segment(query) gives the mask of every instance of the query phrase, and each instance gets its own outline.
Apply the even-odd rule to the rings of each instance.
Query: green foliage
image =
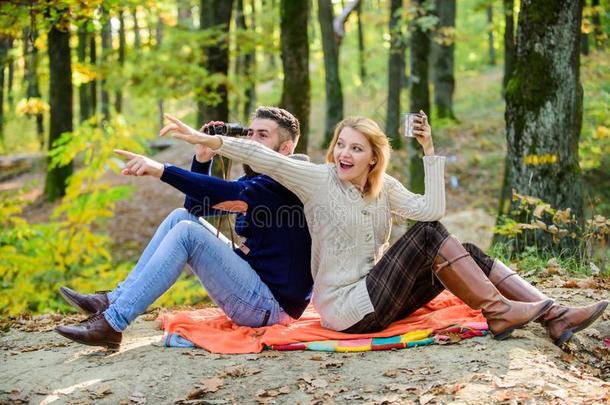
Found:
[[[600,215],[596,215],[592,218],[586,220],[584,224],[578,223],[569,208],[564,210],[559,210],[552,207],[547,203],[538,198],[518,194],[513,190],[512,200],[518,202],[517,207],[511,214],[512,218],[506,217],[501,218],[498,225],[494,228],[494,232],[508,238],[512,238],[525,233],[529,234],[531,243],[523,248],[523,253],[517,254],[517,259],[526,261],[547,260],[552,257],[558,257],[566,262],[566,266],[580,273],[585,272],[587,268],[584,264],[594,260],[600,263],[610,271],[610,258],[606,247],[610,238],[610,220]],[[550,235],[553,243],[558,247],[566,240],[570,240],[577,249],[562,249],[557,255],[557,249],[553,250],[545,249],[546,243],[537,243],[540,236]],[[502,256],[513,257],[513,252],[521,250],[515,248],[516,239],[509,239],[495,247]],[[522,218],[521,222],[513,218]]]
[[[88,291],[114,284],[129,266],[113,264],[110,249],[111,240],[100,229],[106,219],[112,217],[116,202],[130,194],[130,189],[126,187],[111,187],[102,177],[108,169],[118,170],[119,166],[112,156],[114,148],[123,148],[137,151],[142,150],[141,144],[131,135],[128,127],[120,119],[102,129],[87,123],[73,134],[64,134],[51,153],[53,165],[62,166],[79,155],[82,167],[70,177],[65,196],[53,212],[50,221],[45,223],[31,223],[21,216],[23,203],[20,197],[4,198],[0,204],[0,276],[2,280],[0,304],[0,315],[14,315],[22,313],[65,309],[65,304],[56,300],[58,287],[69,282],[73,287]]]

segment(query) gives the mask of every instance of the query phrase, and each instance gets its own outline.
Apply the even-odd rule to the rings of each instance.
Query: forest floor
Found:
[[[115,353],[70,342],[52,331],[57,324],[78,322],[83,316],[46,315],[18,320],[4,326],[5,331],[0,337],[0,403],[110,403],[138,404],[149,403],[203,403],[214,404],[237,403],[410,403],[607,403],[610,399],[610,372],[609,351],[603,340],[610,336],[610,318],[608,313],[590,328],[577,335],[563,350],[553,345],[537,323],[514,333],[510,339],[499,343],[489,337],[467,340],[453,345],[421,347],[396,351],[354,353],[280,352],[270,351],[248,355],[217,355],[198,349],[165,348],[161,346],[162,332],[154,321],[158,312],[154,311],[139,318],[126,332],[121,350]],[[171,188],[155,179],[124,177],[109,173],[108,180],[115,184],[132,184],[136,190],[131,198],[118,204],[116,217],[109,223],[109,230],[124,256],[133,259],[164,216],[182,203],[182,197]],[[443,223],[463,241],[472,241],[487,248],[494,218],[477,204],[456,198],[449,198],[449,212]],[[608,279],[571,279],[565,274],[555,272],[539,280],[539,286],[551,296],[563,302],[578,305],[606,297],[610,284]],[[175,145],[157,154],[155,158],[188,167],[191,156],[189,146]],[[49,204],[36,203],[28,209],[29,220],[44,220],[52,208]],[[33,175],[27,175],[12,182],[29,181]],[[313,155],[312,159],[317,162],[321,156]],[[405,230],[396,227],[396,234]]]

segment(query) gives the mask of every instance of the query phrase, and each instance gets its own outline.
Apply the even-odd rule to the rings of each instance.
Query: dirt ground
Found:
[[[596,324],[577,335],[563,350],[554,346],[540,326],[535,324],[514,333],[510,339],[499,343],[489,337],[472,339],[452,345],[422,347],[395,351],[356,353],[278,352],[270,351],[249,355],[217,355],[198,349],[165,348],[160,345],[162,333],[156,326],[154,313],[142,316],[126,331],[121,351],[114,353],[70,342],[52,331],[59,322],[75,322],[84,318],[48,315],[4,325],[4,331],[0,336],[0,403],[81,404],[91,403],[160,404],[298,403],[302,404],[353,403],[387,404],[400,403],[430,404],[435,403],[596,403],[610,403],[610,372],[609,351],[603,340],[610,337],[610,318],[607,312]],[[148,240],[163,217],[182,202],[182,196],[170,187],[154,179],[128,178],[109,173],[108,180],[116,184],[134,184],[134,197],[118,204],[116,217],[109,223],[109,230],[122,254],[132,260]],[[463,241],[472,241],[486,248],[494,218],[481,209],[468,209],[448,201],[448,215],[442,222]],[[575,280],[559,275],[544,280],[542,287],[551,297],[579,306],[608,296],[609,281]],[[157,159],[188,167],[192,151],[187,145],[176,145],[156,155]],[[51,209],[49,204],[35,204],[28,209],[27,218],[42,221]],[[36,176],[29,175],[1,185],[7,191]],[[394,230],[395,237],[405,230],[397,226]]]
[[[515,332],[511,338],[498,343],[490,337],[475,338],[451,345],[422,347],[391,351],[355,353],[283,352],[270,351],[246,355],[217,355],[198,349],[161,348],[162,332],[156,327],[155,314],[141,316],[126,332],[121,350],[115,353],[70,342],[51,330],[62,317],[50,315],[19,322],[0,338],[0,403],[81,404],[93,403],[124,404],[173,404],[287,403],[292,404],[367,403],[373,404],[494,403],[518,404],[522,403],[601,404],[610,402],[610,368],[608,348],[603,348],[602,337],[610,335],[610,319],[607,314],[590,328],[576,335],[563,350],[553,345],[537,323]],[[583,304],[602,297],[603,291],[591,289],[548,288],[547,294],[573,304]],[[78,316],[60,322],[75,322]]]

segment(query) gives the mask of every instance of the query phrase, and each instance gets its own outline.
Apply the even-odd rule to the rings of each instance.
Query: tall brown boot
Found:
[[[509,300],[502,295],[485,275],[463,246],[452,234],[441,245],[434,263],[434,273],[446,288],[472,308],[481,310],[487,321],[490,331],[496,340],[502,340],[508,337],[514,329],[521,327],[543,315],[554,302],[547,298],[541,301],[528,303]]]
[[[557,346],[560,346],[571,338],[573,334],[587,327],[595,321],[604,311],[608,305],[608,300],[603,300],[588,306],[573,308],[556,303],[554,303],[544,315],[537,320],[546,328],[550,337]],[[549,298],[525,280],[499,260],[495,260],[489,278],[502,294],[510,299],[528,302],[543,300]]]

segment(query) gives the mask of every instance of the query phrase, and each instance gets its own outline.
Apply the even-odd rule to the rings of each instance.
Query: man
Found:
[[[200,147],[196,151],[190,172],[168,164],[164,165],[149,158],[124,151],[116,152],[130,159],[122,173],[126,175],[157,177],[186,194],[185,208],[175,210],[161,224],[129,276],[112,291],[106,294],[80,294],[65,287],[60,292],[72,304],[81,310],[92,315],[86,322],[72,326],[60,326],[55,329],[59,334],[83,344],[117,349],[122,339],[122,333],[133,320],[175,283],[187,262],[216,304],[237,324],[254,327],[276,324],[287,324],[301,315],[309,301],[313,282],[310,271],[311,240],[304,217],[302,204],[294,194],[270,178],[246,168],[246,175],[235,181],[227,181],[209,176],[213,151]],[[249,137],[285,155],[292,155],[300,134],[298,120],[287,111],[274,107],[259,107],[254,113]],[[199,216],[223,213],[238,212],[235,227],[236,233],[246,239],[238,249],[233,250],[197,221]]]

